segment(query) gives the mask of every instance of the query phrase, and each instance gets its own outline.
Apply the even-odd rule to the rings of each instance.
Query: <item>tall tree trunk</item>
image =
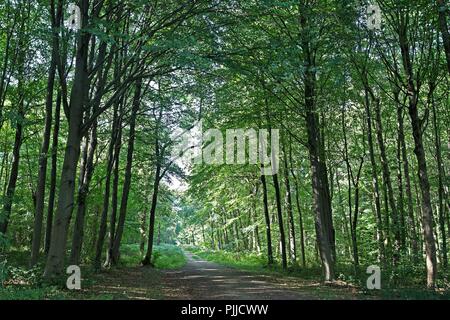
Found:
[[[402,169],[402,155],[401,151],[402,147],[402,138],[401,136],[403,133],[400,127],[400,122],[401,124],[403,116],[402,114],[403,109],[401,105],[397,103],[397,123],[398,127],[397,144],[396,157],[397,155],[397,173],[398,193],[397,206],[399,217],[400,240],[402,254],[406,252],[406,228],[404,206],[403,178]],[[396,101],[399,101],[398,96],[400,91],[395,91],[394,94]]]
[[[250,214],[251,223],[252,223],[254,227],[253,230],[253,240],[254,238],[253,247],[256,249],[257,253],[261,253],[261,244],[259,232],[259,228],[257,218],[257,202],[258,186],[256,186],[254,192],[252,192],[252,196],[253,198],[252,203],[253,205]]]
[[[80,262],[82,248],[84,235],[84,225],[87,206],[86,200],[89,193],[89,188],[94,169],[94,158],[97,145],[97,122],[95,121],[92,127],[91,132],[87,146],[85,164],[85,168],[80,171],[80,182],[77,203],[78,205],[76,218],[73,233],[71,255],[69,260],[72,265],[78,265]]]
[[[61,176],[57,208],[53,227],[50,247],[44,273],[44,278],[52,278],[59,275],[63,272],[69,224],[73,211],[75,184],[77,165],[80,153],[81,133],[81,126],[83,119],[84,109],[88,98],[89,84],[87,65],[88,49],[90,34],[80,30],[81,34],[78,40],[76,59],[75,74],[70,101],[70,110],[68,117],[69,127]],[[81,0],[81,8],[82,18],[84,27],[88,19],[89,0]]]
[[[408,36],[407,37],[408,27],[408,11],[400,16],[400,24],[398,28],[399,34],[399,41],[402,57],[403,67],[407,77],[407,87],[409,103],[408,109],[411,122],[414,141],[415,146],[414,151],[418,165],[418,175],[422,198],[422,224],[426,256],[427,278],[427,286],[434,289],[437,270],[436,248],[433,230],[433,213],[431,203],[430,187],[427,169],[427,165],[423,143],[423,134],[421,121],[418,113],[419,91],[419,86],[415,86],[414,81],[413,68],[409,49]]]
[[[305,244],[305,236],[303,218],[302,209],[301,209],[299,193],[299,188],[297,179],[292,170],[292,174],[294,178],[295,190],[296,190],[295,195],[296,201],[296,205],[299,217],[300,237],[300,244],[302,260],[302,266],[305,267],[306,265]]]
[[[50,13],[52,17],[52,25],[53,31],[52,44],[52,54],[48,76],[47,85],[47,89],[45,113],[45,122],[43,138],[39,159],[39,165],[37,186],[36,193],[36,202],[34,222],[32,243],[30,265],[34,266],[37,262],[41,245],[45,194],[48,152],[50,143],[52,120],[53,95],[57,63],[57,57],[59,53],[58,43],[58,29],[60,26],[62,12],[58,7],[58,12],[55,14],[55,8],[54,1],[51,1],[51,6]]]
[[[273,182],[275,191],[275,200],[277,212],[277,217],[279,228],[281,256],[282,260],[282,268],[287,269],[286,239],[283,220],[281,199],[281,195],[279,182],[278,175],[276,166],[278,166],[278,162],[277,155],[276,156],[273,149],[269,152],[271,153],[272,177]],[[265,103],[267,123],[269,130],[269,138],[272,142],[272,135],[271,116],[269,110],[268,101],[266,98]]]
[[[144,254],[145,249],[146,233],[147,215],[147,208],[144,208],[143,211],[140,216],[140,226],[139,231],[141,236],[140,241],[140,251],[142,257]]]
[[[115,264],[119,261],[120,245],[122,238],[127,210],[128,198],[131,185],[133,156],[134,154],[135,134],[136,120],[141,102],[142,79],[139,79],[136,83],[135,93],[134,94],[132,111],[130,119],[130,126],[127,155],[127,161],[125,171],[124,183],[122,191],[122,195],[120,209],[118,223],[113,244],[111,257],[112,259],[112,263]]]
[[[155,221],[155,217],[159,191],[161,172],[161,166],[159,156],[159,151],[157,151],[157,161],[155,174],[155,178],[153,188],[153,192],[150,213],[150,217],[148,237],[148,241],[146,254],[142,262],[143,266],[149,266],[147,265],[153,266],[152,262],[153,246],[154,233]],[[159,150],[159,142],[157,137],[156,146],[156,150]],[[219,246],[219,250],[221,247],[220,236],[218,236]]]
[[[418,163],[418,167],[419,185],[421,190],[422,200],[422,220],[423,234],[425,243],[427,274],[427,285],[430,289],[434,287],[437,270],[436,252],[435,243],[433,232],[433,215],[430,196],[430,188],[427,170],[427,166],[423,146],[422,135],[422,131],[420,127],[420,122],[417,107],[417,102],[412,102],[409,107],[409,113],[413,129],[413,134],[415,145],[414,154],[415,152]]]
[[[215,250],[216,246],[215,247],[215,243],[214,230],[215,232],[213,217],[211,213],[210,214],[209,218],[210,224],[210,229],[211,245],[211,249],[214,250]]]
[[[17,103],[17,114],[15,122],[15,134],[12,157],[13,157],[10,170],[9,177],[3,202],[3,207],[0,213],[0,233],[6,234],[9,223],[15,193],[19,170],[20,156],[21,158],[20,151],[22,145],[24,124],[25,120],[25,92],[24,88],[25,66],[25,58],[26,52],[24,51],[24,41],[26,40],[21,37],[18,42],[19,50],[20,50],[18,60],[18,80],[17,89],[18,95],[16,103]],[[24,33],[24,22],[23,22],[19,31],[19,33]]]
[[[158,247],[161,243],[161,223],[158,223],[158,230],[157,243]],[[192,242],[195,242],[194,237],[193,235],[193,239],[194,241]]]
[[[412,259],[415,264],[417,261],[419,251],[418,246],[417,232],[416,231],[414,213],[413,202],[409,172],[409,165],[407,155],[404,131],[403,108],[399,99],[399,91],[395,91],[394,94],[397,106],[398,139],[397,152],[397,156],[400,168],[402,165],[404,177],[408,208],[408,215],[407,215],[411,245]],[[403,185],[401,177],[401,172],[399,172],[399,202],[403,200],[403,193],[402,191]],[[404,228],[403,232],[405,233],[407,228],[405,223],[403,223]],[[406,246],[404,242],[402,246]]]
[[[380,151],[381,163],[383,178],[385,185],[385,191],[387,195],[387,199],[392,216],[392,229],[394,236],[394,244],[393,259],[394,265],[398,264],[399,260],[399,254],[401,246],[401,240],[399,220],[397,208],[394,197],[390,173],[389,163],[387,157],[386,153],[386,149],[383,136],[383,131],[381,114],[380,101],[377,97],[372,96],[374,105],[375,112],[376,134]]]
[[[299,217],[300,239],[300,247],[302,259],[302,266],[304,267],[306,266],[305,247],[305,236],[304,231],[303,216],[301,207],[300,203],[299,188],[297,177],[294,170],[293,166],[292,145],[291,140],[289,143],[289,156],[290,168],[291,174],[293,178],[295,189],[295,195],[296,205]]]
[[[289,172],[287,155],[284,142],[282,145],[283,149],[284,165],[284,177],[286,192],[286,206],[288,215],[289,235],[289,243],[291,263],[296,264],[296,245],[295,226],[294,219],[293,215],[291,190],[289,176]]]
[[[23,97],[20,98],[19,107],[18,118],[16,123],[16,127],[14,143],[13,150],[13,159],[11,165],[10,173],[5,196],[3,204],[2,212],[2,216],[0,216],[0,233],[6,234],[9,223],[13,201],[14,196],[18,177],[20,157],[20,150],[22,143],[24,114],[23,107]]]
[[[102,211],[100,217],[100,223],[98,235],[96,244],[95,255],[93,262],[94,270],[99,271],[101,268],[101,259],[103,248],[104,240],[106,235],[107,225],[107,218],[108,214],[110,197],[111,179],[111,174],[114,163],[114,148],[117,143],[116,139],[118,134],[119,126],[121,126],[121,122],[118,118],[118,107],[115,103],[114,110],[113,123],[111,129],[111,137],[109,146],[108,150],[108,154],[106,172],[105,191],[104,191]]]
[[[320,134],[320,126],[318,114],[315,101],[316,97],[315,88],[316,82],[315,61],[314,52],[311,48],[308,31],[310,21],[306,18],[308,9],[302,0],[299,7],[299,21],[302,32],[301,43],[303,54],[304,78],[304,87],[306,119],[306,125],[308,141],[308,148],[310,161],[313,197],[313,206],[315,214],[315,227],[318,246],[323,268],[325,281],[334,281],[335,277],[334,266],[334,231],[332,221],[332,211],[328,183],[327,169],[323,158],[322,141]]]
[[[261,178],[263,193],[263,206],[266,228],[266,233],[267,249],[268,265],[272,265],[274,261],[273,258],[272,244],[271,231],[271,224],[269,211],[268,206],[268,198],[267,187],[266,178],[264,174],[262,173],[260,177]],[[261,170],[263,170],[263,165],[261,165]]]
[[[58,142],[60,123],[61,99],[61,92],[59,89],[56,103],[55,110],[54,125],[52,137],[52,154],[51,163],[50,182],[48,204],[47,210],[46,227],[45,244],[44,251],[47,256],[50,246],[51,234],[53,223],[53,216],[54,206],[56,191],[57,169],[58,151]]]
[[[234,219],[233,225],[232,227],[234,232],[234,236],[235,242],[234,241],[235,249],[238,253],[240,250],[240,236],[239,231],[238,222],[240,219],[237,213],[235,212],[237,211],[231,210],[233,221]]]
[[[117,129],[117,138],[115,142],[114,153],[113,184],[112,189],[111,202],[111,209],[109,231],[109,241],[106,260],[105,265],[110,267],[112,263],[112,255],[115,237],[116,227],[117,214],[118,210],[119,185],[120,175],[120,157],[122,141],[122,123],[120,117]]]
[[[381,212],[381,203],[379,187],[378,176],[378,172],[373,143],[372,122],[371,109],[370,111],[369,92],[369,91],[366,85],[365,89],[365,110],[367,122],[368,134],[367,141],[368,139],[369,153],[371,163],[373,196],[375,201],[375,205],[377,225],[377,237],[379,250],[379,254],[380,262],[385,263],[385,258],[384,233],[383,222]]]
[[[352,248],[352,252],[355,271],[357,271],[359,264],[359,259],[357,241],[357,224],[359,205],[359,178],[363,161],[361,159],[361,164],[355,181],[353,176],[353,172],[351,166],[348,152],[347,129],[345,123],[345,112],[343,109],[342,114],[342,126],[344,141],[344,158],[346,165],[347,172],[348,194],[348,208],[349,210],[348,219],[350,227],[350,233]],[[352,212],[352,185],[355,187],[354,212]]]
[[[448,264],[447,249],[447,237],[445,225],[445,218],[444,195],[444,189],[443,178],[445,175],[443,168],[441,148],[440,132],[438,123],[437,119],[436,108],[435,103],[433,97],[431,97],[431,106],[433,122],[434,136],[435,148],[438,171],[438,208],[439,226],[441,237],[441,247],[442,263],[444,268],[447,268]]]
[[[411,243],[411,253],[412,251],[413,262],[417,262],[419,251],[418,242],[414,212],[413,199],[411,185],[409,170],[409,163],[407,155],[405,138],[404,133],[404,125],[403,116],[398,118],[398,129],[399,131],[398,136],[401,146],[402,159],[404,178],[405,176],[405,189],[407,198],[408,212],[408,216],[409,236]]]
[[[19,10],[14,10],[15,11],[13,20],[11,25],[7,29],[5,33],[3,50],[4,50],[3,60],[0,79],[0,130],[3,126],[4,121],[3,110],[5,104],[8,87],[10,82],[11,74],[8,74],[8,70],[10,69],[10,65],[14,64],[15,57],[13,53],[11,60],[12,40],[14,36],[14,32],[16,31],[16,27],[19,19]],[[6,6],[10,6],[9,10],[13,10],[11,4],[9,2]]]

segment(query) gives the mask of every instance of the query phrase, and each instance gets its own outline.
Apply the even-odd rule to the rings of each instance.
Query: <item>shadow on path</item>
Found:
[[[163,294],[166,299],[184,299],[207,300],[220,300],[224,299],[237,300],[303,300],[316,299],[318,298],[304,292],[284,281],[274,282],[275,278],[268,276],[226,267],[218,264],[201,259],[196,261],[191,254],[186,252],[187,263],[182,269],[174,270],[167,270],[163,271],[162,279],[163,285]]]

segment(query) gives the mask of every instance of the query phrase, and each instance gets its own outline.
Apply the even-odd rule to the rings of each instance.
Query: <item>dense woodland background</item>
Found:
[[[350,279],[372,264],[381,265],[384,277],[397,284],[411,282],[424,288],[449,288],[448,262],[450,229],[449,166],[450,133],[449,84],[450,66],[449,3],[444,0],[376,0],[382,12],[381,30],[369,30],[364,20],[367,1],[337,0],[154,1],[142,0],[74,0],[81,9],[83,29],[76,31],[64,27],[69,15],[67,0],[3,0],[0,4],[0,272],[5,280],[17,254],[26,254],[27,267],[34,267],[46,279],[57,279],[69,265],[82,264],[99,271],[119,264],[123,245],[139,244],[142,263],[151,266],[153,243],[185,244],[228,252],[236,257],[255,256],[264,264],[302,270],[321,268],[323,280]],[[280,172],[272,176],[261,175],[260,165],[195,165],[185,169],[170,158],[173,141],[169,135],[177,129],[187,129],[200,118],[205,128],[279,128],[281,135]],[[188,186],[186,191],[172,187],[181,181]]]

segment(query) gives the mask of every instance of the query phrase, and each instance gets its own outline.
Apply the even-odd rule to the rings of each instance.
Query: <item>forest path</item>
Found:
[[[187,263],[183,268],[176,270],[164,270],[162,276],[162,293],[165,299],[223,300],[221,299],[240,300],[292,300],[319,299],[313,292],[315,286],[320,285],[316,283],[300,283],[297,277],[295,282],[289,277],[278,277],[266,275],[261,275],[254,272],[249,272],[227,267],[201,259],[202,258],[195,259],[191,253],[185,252],[187,259]]]
[[[343,286],[327,286],[320,282],[286,275],[266,274],[261,274],[251,271],[246,271],[217,264],[197,257],[185,251],[187,262],[185,266],[179,269],[171,270],[158,270],[153,268],[140,266],[115,268],[97,275],[93,282],[74,294],[73,299],[88,299],[151,300],[155,299],[172,300],[305,300],[328,299],[358,299],[362,298],[355,289]]]

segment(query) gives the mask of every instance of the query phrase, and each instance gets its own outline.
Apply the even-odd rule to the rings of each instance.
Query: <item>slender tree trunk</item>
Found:
[[[287,269],[286,239],[283,220],[281,199],[281,195],[279,181],[277,172],[279,168],[275,169],[278,164],[277,154],[275,155],[272,149],[271,152],[272,177],[273,182],[275,191],[275,200],[277,212],[277,217],[279,228],[281,256],[282,260],[282,268]],[[269,139],[272,140],[271,116],[269,112],[268,102],[266,98],[265,102],[267,123],[269,128]]]
[[[266,228],[267,253],[268,261],[268,265],[272,265],[274,261],[273,258],[272,244],[271,231],[271,224],[269,211],[268,206],[268,198],[267,187],[266,178],[264,174],[261,174],[261,179],[263,191],[263,205],[264,213]],[[261,169],[262,171],[263,167],[261,164]]]
[[[76,58],[75,75],[72,88],[70,102],[70,112],[68,116],[69,127],[63,164],[58,199],[58,203],[53,227],[50,247],[44,273],[44,278],[52,278],[63,273],[69,223],[73,212],[75,184],[77,165],[80,153],[81,133],[81,126],[83,119],[84,109],[88,98],[89,84],[87,65],[88,49],[90,34],[81,31],[78,42]],[[83,0],[81,3],[82,18],[84,26],[88,19],[89,0]]]
[[[418,113],[419,91],[418,86],[415,86],[414,81],[413,68],[411,60],[407,33],[408,31],[408,18],[402,15],[400,20],[399,31],[399,40],[402,57],[403,66],[407,77],[407,84],[409,104],[408,110],[411,122],[414,141],[415,146],[414,151],[418,165],[418,175],[422,198],[422,224],[426,256],[427,278],[427,286],[434,289],[437,270],[436,247],[433,231],[433,213],[431,203],[430,187],[426,159],[423,144],[423,130],[420,118]],[[409,14],[406,11],[405,15]]]
[[[214,250],[216,248],[215,243],[214,231],[215,231],[213,218],[211,212],[210,215],[209,219],[210,223],[210,230],[211,236],[210,234],[211,240],[211,249]]]
[[[161,243],[161,223],[158,223],[158,230],[157,245],[159,246]],[[194,236],[193,239],[194,240]],[[192,241],[194,242],[196,241]]]
[[[295,171],[293,167],[292,146],[291,142],[290,140],[289,147],[289,156],[290,168],[291,174],[293,178],[295,189],[295,195],[296,205],[299,217],[300,239],[300,247],[302,259],[302,266],[304,267],[306,266],[305,247],[305,237],[302,211],[300,203],[299,188],[297,177],[295,173]]]
[[[392,226],[394,237],[394,242],[393,259],[394,265],[398,264],[399,260],[399,254],[401,246],[401,241],[400,228],[397,208],[395,202],[391,180],[389,164],[386,153],[386,149],[383,136],[383,131],[381,115],[380,100],[377,98],[373,97],[375,112],[376,134],[380,151],[381,163],[382,170],[386,193],[389,206],[392,216]]]
[[[21,97],[21,102],[19,102],[19,110],[18,119],[16,125],[16,129],[13,150],[13,159],[11,164],[11,168],[8,182],[6,190],[6,194],[4,199],[2,212],[3,214],[0,218],[0,233],[6,234],[9,223],[10,217],[18,176],[19,171],[20,153],[20,149],[22,144],[23,128],[24,115],[23,108],[23,97]]]
[[[53,34],[52,41],[52,54],[48,76],[47,85],[47,89],[45,113],[45,122],[43,138],[39,159],[39,165],[37,186],[36,193],[36,201],[32,244],[30,265],[33,266],[37,263],[41,246],[45,193],[46,185],[47,165],[48,153],[50,142],[52,122],[52,114],[54,83],[55,83],[57,58],[59,49],[58,47],[58,30],[60,23],[62,13],[59,9],[55,17],[55,10],[54,1],[51,1],[51,10]]]
[[[419,187],[420,186],[422,198],[422,220],[423,234],[425,243],[427,274],[427,286],[431,288],[434,287],[437,270],[436,252],[435,243],[433,232],[433,215],[430,194],[430,188],[427,170],[427,166],[423,147],[422,134],[417,107],[417,103],[411,103],[409,107],[409,113],[413,129],[413,134],[415,145],[414,154],[415,152],[418,164]]]
[[[284,142],[282,146],[283,147],[284,165],[284,177],[286,192],[286,206],[288,215],[289,229],[289,238],[290,246],[289,244],[290,252],[291,263],[296,264],[296,254],[297,250],[296,245],[295,226],[294,219],[293,215],[291,190],[289,176],[288,160],[287,158],[288,156],[286,152]]]
[[[225,244],[229,244],[229,237],[228,232],[226,227],[227,223],[227,213],[225,209],[226,208],[222,208],[223,215],[221,215],[223,226],[224,226],[223,229],[224,242]]]
[[[327,179],[327,169],[323,158],[322,141],[320,134],[320,129],[318,113],[316,107],[316,95],[315,90],[316,80],[314,51],[311,49],[311,45],[307,35],[310,21],[308,20],[306,11],[310,9],[302,0],[299,7],[299,20],[302,31],[301,44],[303,53],[304,79],[304,86],[307,138],[308,136],[308,148],[310,160],[311,173],[313,196],[313,206],[315,214],[315,227],[318,246],[323,268],[325,281],[334,281],[335,277],[334,266],[334,231],[332,221],[332,211]]]
[[[363,80],[365,88],[365,110],[367,122],[368,134],[367,141],[368,139],[369,153],[371,163],[373,195],[375,201],[375,205],[377,225],[377,236],[379,251],[379,256],[380,262],[384,265],[386,261],[386,256],[384,242],[385,237],[384,233],[383,222],[381,212],[381,203],[379,187],[378,176],[378,171],[377,164],[375,158],[375,154],[373,142],[372,123],[372,119],[370,107],[369,93],[368,84]],[[366,79],[366,75],[363,75],[364,79]]]
[[[241,242],[239,230],[238,223],[240,220],[240,219],[236,211],[232,210],[232,216],[234,220],[233,225],[234,236],[235,242],[235,248],[239,253],[240,249],[240,242]]]
[[[137,81],[133,101],[132,114],[131,112],[127,157],[127,161],[125,171],[124,186],[123,184],[122,195],[118,223],[113,244],[111,257],[113,265],[118,263],[120,251],[120,245],[122,238],[127,210],[128,198],[131,185],[133,156],[134,154],[135,134],[136,120],[141,102],[142,79]]]
[[[150,220],[149,225],[148,240],[147,251],[142,263],[145,266],[149,265],[153,266],[152,262],[151,262],[153,250],[153,241],[154,237],[155,217],[158,197],[160,181],[161,169],[160,160],[157,156],[157,163],[153,188],[153,192],[150,213]],[[156,146],[157,145],[156,149],[160,150],[159,149],[159,142],[157,138]],[[218,237],[219,241],[219,249],[221,248],[220,237]],[[159,151],[157,153],[159,156]]]
[[[5,104],[7,92],[10,80],[11,75],[8,75],[8,69],[10,69],[10,65],[15,63],[14,54],[11,60],[12,41],[15,32],[19,16],[19,11],[15,10],[14,17],[11,26],[8,27],[5,33],[4,41],[4,45],[3,47],[4,51],[2,67],[0,81],[0,130],[3,126],[4,120],[3,113],[3,109]],[[12,6],[9,2],[6,6]]]
[[[254,248],[256,248],[257,253],[261,253],[261,244],[259,232],[259,228],[257,218],[257,201],[258,187],[255,187],[255,190],[253,194],[252,192],[253,199],[252,204],[253,202],[253,207],[251,212],[250,213],[251,217],[251,222],[254,226],[253,232],[254,242]]]
[[[411,249],[413,262],[417,262],[418,252],[417,235],[414,220],[414,214],[413,203],[409,173],[409,166],[407,156],[404,132],[403,107],[401,105],[399,98],[399,91],[395,91],[394,94],[397,105],[398,138],[397,153],[397,157],[399,165],[398,181],[399,185],[399,209],[401,209],[401,215],[404,215],[403,202],[403,181],[401,173],[402,167],[403,170],[408,208],[408,212],[407,216],[411,243]],[[403,249],[405,246],[406,236],[408,228],[407,228],[403,217],[401,221],[402,225],[402,235]]]
[[[112,263],[112,255],[115,237],[116,228],[117,210],[118,212],[119,182],[120,176],[119,172],[120,166],[120,156],[122,141],[122,124],[120,117],[117,129],[117,138],[115,142],[114,153],[113,183],[112,190],[111,200],[112,202],[111,206],[111,210],[109,230],[109,241],[106,260],[105,265],[109,267]]]
[[[141,237],[140,242],[140,251],[142,257],[144,254],[145,249],[146,233],[145,231],[147,222],[147,208],[144,208],[144,209],[140,216],[141,223],[140,224],[140,229],[139,229]]]
[[[104,191],[102,211],[100,217],[100,223],[98,235],[96,245],[95,256],[93,262],[93,266],[96,271],[99,271],[101,268],[101,258],[103,249],[104,239],[106,235],[107,225],[107,219],[109,207],[110,196],[111,178],[111,174],[114,162],[114,148],[116,143],[118,128],[121,125],[119,120],[117,118],[117,105],[115,105],[114,110],[114,115],[113,122],[111,130],[111,138],[108,150],[108,156],[106,172],[105,191]]]
[[[401,250],[404,254],[406,250],[406,228],[404,206],[403,178],[402,171],[402,157],[401,150],[402,140],[401,136],[400,123],[402,120],[402,106],[397,103],[397,123],[398,127],[397,144],[396,157],[397,155],[397,173],[398,193],[397,206],[399,217],[400,240]],[[399,91],[393,92],[396,97],[396,101],[398,101],[398,97]]]
[[[305,267],[306,265],[305,244],[305,236],[303,218],[302,209],[301,209],[299,193],[299,188],[297,179],[294,174],[295,173],[291,173],[293,174],[296,192],[295,193],[296,203],[297,209],[299,216],[300,237],[300,244],[302,260],[302,266]]]
[[[7,184],[6,191],[3,201],[3,205],[2,212],[0,212],[0,233],[6,234],[9,223],[16,187],[19,171],[19,165],[21,156],[20,151],[22,144],[25,115],[25,101],[24,103],[25,95],[24,86],[25,56],[26,52],[20,51],[18,61],[18,82],[17,87],[18,91],[17,108],[17,118],[15,122],[15,135],[12,155],[13,159],[12,159],[8,182]],[[20,48],[24,43],[24,39],[20,37],[18,45]],[[23,23],[21,29],[19,32],[23,32]],[[19,49],[23,50],[23,48]]]
[[[44,251],[47,256],[50,246],[51,234],[53,223],[53,216],[54,206],[56,191],[57,169],[58,151],[58,142],[60,123],[61,99],[61,93],[62,92],[58,91],[57,99],[56,103],[54,125],[52,139],[52,154],[51,163],[50,182],[48,204],[47,211],[45,243]]]
[[[434,138],[436,152],[436,156],[438,171],[438,209],[439,225],[441,237],[441,247],[442,263],[444,268],[447,268],[448,264],[447,249],[447,237],[445,225],[445,220],[444,193],[444,189],[443,178],[445,175],[443,168],[441,148],[441,142],[439,132],[439,127],[437,119],[436,108],[433,98],[431,96],[432,116],[433,120]]]
[[[203,248],[206,243],[206,238],[204,224],[201,225],[202,231],[201,229],[202,233],[202,246]]]
[[[408,223],[410,232],[411,248],[413,262],[417,262],[419,251],[417,234],[414,213],[413,198],[411,188],[411,184],[409,172],[409,163],[407,155],[405,138],[404,135],[404,126],[403,115],[398,119],[399,123],[399,134],[398,139],[400,140],[402,157],[403,169],[405,180],[405,189],[407,198],[408,210]]]
[[[76,218],[73,233],[71,255],[69,260],[72,265],[77,265],[80,263],[84,234],[84,227],[87,204],[87,197],[89,193],[89,187],[92,177],[94,169],[94,158],[97,145],[97,122],[94,122],[89,139],[89,143],[86,143],[86,153],[85,166],[84,170],[80,170],[80,182],[77,201],[78,205]]]
[[[347,129],[345,123],[345,112],[343,109],[342,114],[342,126],[344,141],[344,158],[346,165],[347,172],[348,194],[348,219],[350,227],[350,235],[351,239],[353,260],[355,269],[356,271],[359,265],[359,261],[357,241],[357,220],[358,216],[359,196],[359,185],[353,181],[353,174],[349,158],[348,152]],[[352,183],[355,187],[355,200],[354,214],[352,211]]]

